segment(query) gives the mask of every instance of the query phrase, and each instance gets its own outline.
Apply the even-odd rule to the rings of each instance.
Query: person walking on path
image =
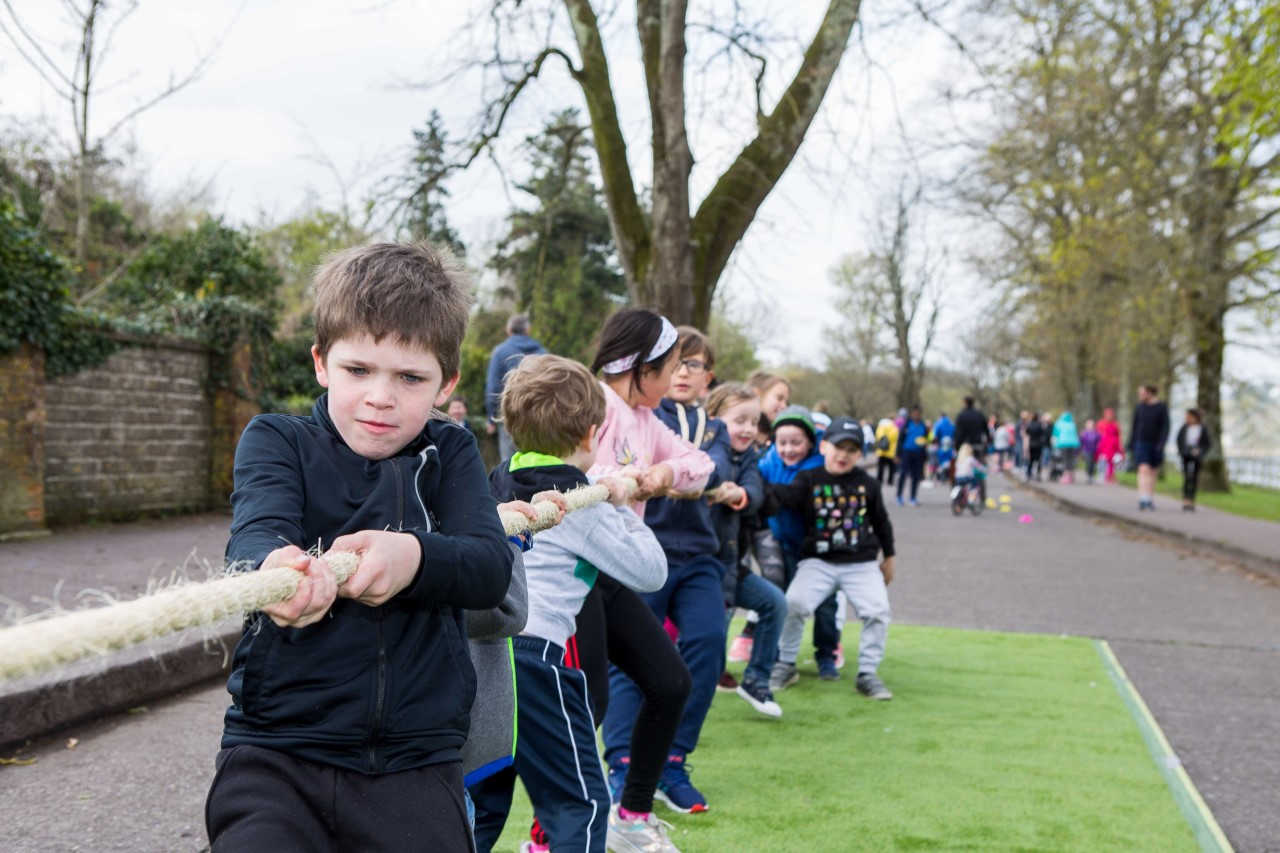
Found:
[[[1042,455],[1049,442],[1049,431],[1040,415],[1035,412],[1026,424],[1023,431],[1024,438],[1025,482],[1031,482],[1034,469],[1036,481],[1042,480]]]
[[[910,479],[910,506],[919,507],[918,492],[920,482],[922,478],[929,430],[922,417],[919,405],[911,409],[909,417],[901,432],[899,444],[899,456],[901,471],[897,486],[897,504],[903,506],[904,487]],[[984,424],[981,431],[985,435],[986,429]]]
[[[965,396],[964,401],[964,407],[958,414],[955,421],[955,428],[953,445],[957,448],[966,443],[970,444],[976,456],[983,462],[989,441],[988,419],[981,409],[977,408],[973,396]]]
[[[506,326],[507,338],[493,350],[488,364],[485,393],[485,403],[488,433],[498,435],[500,458],[506,461],[518,451],[501,421],[500,402],[507,375],[513,370],[526,355],[544,354],[548,351],[540,342],[529,336],[529,317],[525,314],[514,314],[509,319]]]
[[[1148,384],[1140,387],[1138,391],[1139,403],[1134,412],[1130,438],[1130,448],[1137,466],[1139,501],[1139,510],[1154,511],[1154,493],[1156,477],[1163,462],[1164,448],[1169,435],[1170,419],[1166,404],[1158,398],[1158,386]]]
[[[1092,484],[1094,481],[1101,438],[1101,434],[1096,427],[1095,421],[1091,419],[1086,419],[1084,429],[1080,434],[1081,452],[1088,484]]]
[[[1208,429],[1203,425],[1201,412],[1195,408],[1186,409],[1185,422],[1177,432],[1176,445],[1182,462],[1183,474],[1183,511],[1194,512],[1198,478],[1201,462],[1213,444]]]
[[[1068,484],[1072,483],[1075,466],[1076,455],[1080,448],[1081,443],[1077,427],[1070,411],[1064,411],[1054,424],[1052,431],[1052,441],[1054,449],[1059,451],[1063,470],[1062,482]]]
[[[875,432],[875,450],[877,458],[877,478],[879,483],[892,486],[897,468],[897,449],[899,437],[899,429],[891,416],[886,416],[879,423]]]
[[[1105,408],[1102,417],[1097,424],[1097,430],[1100,436],[1097,449],[1098,456],[1105,464],[1104,479],[1105,483],[1115,483],[1115,470],[1122,453],[1122,445],[1119,425],[1115,418],[1114,408]]]

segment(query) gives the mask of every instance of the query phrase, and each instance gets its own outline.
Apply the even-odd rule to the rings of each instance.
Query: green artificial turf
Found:
[[[735,695],[718,692],[696,753],[691,756],[692,779],[709,799],[709,813],[683,816],[657,805],[658,815],[674,824],[672,839],[684,853],[720,851],[989,850],[1088,851],[1132,849],[1172,851],[1199,849],[1091,640],[894,625],[880,675],[896,695],[890,702],[873,702],[856,694],[850,669],[839,682],[819,682],[808,646],[801,657],[802,681],[778,695],[785,714],[779,721],[762,717]],[[532,810],[521,789],[497,851],[516,851],[527,833]],[[845,634],[846,649],[856,649],[856,623]],[[730,666],[740,676],[742,663]]]
[[[1196,500],[1198,504],[1245,517],[1267,521],[1280,521],[1280,490],[1243,484],[1232,484],[1230,493],[1199,490]],[[1156,493],[1180,500],[1182,495],[1182,478],[1179,472],[1173,471],[1157,482]],[[1117,483],[1136,489],[1137,474],[1130,472],[1117,473]]]

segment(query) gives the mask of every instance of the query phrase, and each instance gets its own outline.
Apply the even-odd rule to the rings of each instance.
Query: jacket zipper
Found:
[[[377,773],[377,753],[378,743],[381,733],[386,694],[387,668],[386,648],[383,621],[383,609],[381,605],[376,608],[377,612],[378,670],[377,690],[368,756],[370,773]],[[395,479],[397,498],[397,530],[403,530],[404,518],[403,478],[398,457],[390,460]]]
[[[368,757],[369,761],[369,772],[378,773],[377,758],[377,747],[381,732],[385,700],[387,660],[383,627],[383,610],[380,605],[377,609],[378,671],[378,683]]]

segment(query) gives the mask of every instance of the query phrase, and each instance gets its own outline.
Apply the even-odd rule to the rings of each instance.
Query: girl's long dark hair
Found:
[[[603,366],[616,360],[636,355],[636,362],[629,372],[631,376],[631,386],[638,391],[642,375],[647,372],[661,371],[675,350],[675,343],[657,359],[646,363],[646,359],[661,335],[663,326],[660,314],[650,307],[621,309],[609,317],[600,333],[596,356],[591,365],[592,373],[598,375]]]

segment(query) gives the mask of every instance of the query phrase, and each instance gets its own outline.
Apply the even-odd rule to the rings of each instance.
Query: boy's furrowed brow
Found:
[[[389,366],[373,361],[351,356],[339,360],[345,366],[358,367],[371,370],[382,369],[399,374],[410,374],[424,376],[433,374],[433,368],[427,364],[411,365]]]

